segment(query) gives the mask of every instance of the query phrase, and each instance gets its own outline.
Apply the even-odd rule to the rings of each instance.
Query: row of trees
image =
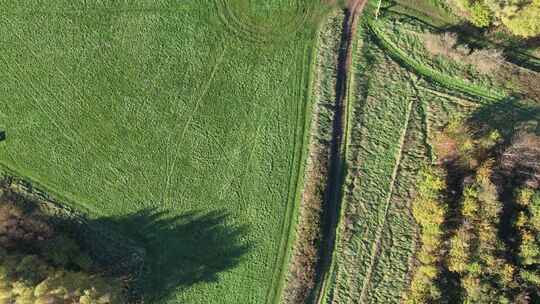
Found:
[[[421,174],[421,178],[418,189],[418,193],[412,204],[413,215],[420,228],[420,240],[421,246],[417,255],[419,264],[413,276],[411,283],[410,292],[406,299],[406,303],[430,303],[439,299],[442,293],[433,282],[439,274],[441,260],[442,240],[443,234],[442,225],[445,219],[446,212],[446,208],[442,201],[443,190],[445,189],[445,184],[440,172],[435,167],[427,167],[422,170]]]
[[[74,240],[51,225],[46,217],[17,195],[6,190],[0,192],[0,304],[9,304],[13,303],[22,304],[41,304],[64,303],[96,304],[123,303],[122,286],[118,280],[109,278],[99,274],[98,268],[89,256],[85,254]]]
[[[504,245],[498,236],[499,221],[502,208],[502,204],[498,199],[496,186],[491,182],[493,160],[487,160],[479,166],[475,177],[464,187],[463,198],[460,205],[462,215],[460,226],[450,240],[450,248],[448,256],[448,269],[461,277],[461,285],[465,293],[465,301],[469,303],[511,303],[507,293],[513,282],[514,267],[504,259]]]
[[[519,211],[514,224],[515,227],[518,232],[518,257],[517,261],[520,270],[519,273],[520,279],[525,288],[529,290],[533,290],[540,287],[540,191],[527,187],[523,187],[517,191],[517,202],[519,205]]]
[[[506,142],[497,131],[474,134],[461,119],[455,119],[440,133],[434,147],[439,160],[438,164],[422,171],[421,181],[416,198],[412,204],[413,215],[420,228],[420,240],[421,246],[417,255],[418,264],[411,278],[411,284],[406,298],[408,303],[426,303],[441,302],[440,282],[452,281],[451,286],[460,286],[459,299],[445,299],[453,303],[529,303],[540,295],[540,192],[536,182],[525,186],[517,184],[519,191],[513,191],[516,181],[526,184],[515,175],[527,174],[528,178],[537,177],[539,172],[521,169],[512,171],[514,175],[509,175],[502,169],[510,164],[514,169],[517,165],[503,158]],[[528,159],[520,159],[520,163],[527,163]],[[529,154],[537,160],[538,154]],[[516,147],[509,147],[505,151],[511,151]],[[518,153],[522,156],[528,153]]]
[[[502,24],[515,35],[526,37],[530,37],[540,35],[540,1],[538,0],[513,0],[509,1],[487,0],[457,0],[457,5],[461,10],[466,12],[470,21],[477,26],[482,27],[487,27],[493,24],[496,25]]]

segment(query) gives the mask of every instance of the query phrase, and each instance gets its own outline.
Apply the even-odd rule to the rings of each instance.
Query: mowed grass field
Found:
[[[0,0],[0,127],[8,137],[0,143],[0,164],[11,172],[28,179],[64,202],[96,219],[106,219],[146,249],[145,268],[139,285],[148,303],[264,303],[276,301],[282,284],[301,177],[306,129],[309,124],[311,57],[318,18],[325,9],[317,0],[227,1],[216,0],[170,1],[164,0],[88,1],[76,0],[24,1]]]

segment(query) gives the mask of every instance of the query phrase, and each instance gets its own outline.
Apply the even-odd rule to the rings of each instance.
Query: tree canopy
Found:
[[[0,304],[8,304],[12,303],[23,304],[29,303],[36,304],[62,303],[101,304],[123,303],[122,286],[119,280],[106,277],[100,274],[90,257],[83,252],[75,240],[55,229],[43,214],[19,204],[21,200],[12,194],[1,193],[0,198]]]
[[[531,37],[540,35],[540,0],[510,0],[506,1],[494,0],[457,0],[460,9],[466,12],[470,21],[477,26],[482,27],[486,27],[492,25],[503,25],[511,32],[516,35],[524,37]]]

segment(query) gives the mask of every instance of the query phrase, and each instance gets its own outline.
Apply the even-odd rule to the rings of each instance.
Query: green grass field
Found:
[[[436,133],[457,113],[497,117],[488,123],[514,127],[509,116],[519,116],[517,80],[481,71],[473,64],[429,51],[425,38],[459,22],[439,0],[384,1],[380,17],[373,18],[377,1],[369,1],[354,40],[351,73],[348,77],[343,141],[344,183],[331,181],[342,186],[341,205],[334,252],[318,253],[328,210],[319,209],[326,199],[328,148],[335,136],[336,92],[344,17],[324,3],[341,3],[345,1],[309,0],[122,0],[68,0],[30,1],[0,0],[0,174],[19,176],[21,191],[31,193],[32,186],[89,218],[85,225],[99,227],[89,241],[112,229],[112,236],[93,245],[122,238],[144,258],[142,274],[131,286],[148,303],[267,303],[294,302],[295,293],[316,297],[320,286],[322,303],[400,303],[409,286],[410,276],[417,265],[418,231],[410,210],[420,168],[435,161],[433,149]],[[305,274],[300,267],[305,247],[310,249],[310,280],[298,281]],[[302,194],[314,201],[314,222],[299,205]],[[332,255],[329,272],[316,268],[318,256]],[[309,140],[320,159],[307,161]],[[535,64],[522,78],[534,83]],[[478,45],[495,45],[472,35],[464,41],[478,40]],[[505,59],[512,59],[521,50],[505,50]],[[112,251],[120,264],[122,247]],[[328,27],[319,33],[320,23]]]
[[[302,170],[306,128],[309,124],[309,83],[317,21],[324,9],[317,0],[303,1],[274,0],[270,1],[118,1],[20,1],[1,0],[0,6],[0,129],[6,131],[7,139],[0,143],[0,163],[8,170],[31,181],[60,199],[97,220],[104,218],[116,223],[127,236],[140,242],[147,252],[141,286],[147,300],[152,303],[262,303],[278,301],[284,275]]]

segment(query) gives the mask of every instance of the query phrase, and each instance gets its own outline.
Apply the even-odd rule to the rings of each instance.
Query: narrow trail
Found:
[[[344,176],[344,167],[346,138],[348,127],[348,121],[347,117],[349,85],[352,61],[353,43],[357,27],[359,16],[367,1],[365,0],[350,0],[345,11],[345,17],[340,45],[340,52],[338,58],[336,90],[335,117],[332,128],[332,139],[330,145],[330,155],[328,181],[326,188],[324,203],[324,239],[321,248],[321,265],[319,273],[319,283],[313,291],[314,297],[316,303],[321,303],[324,298],[327,282],[332,270],[332,262],[335,246],[341,206],[342,187]]]

